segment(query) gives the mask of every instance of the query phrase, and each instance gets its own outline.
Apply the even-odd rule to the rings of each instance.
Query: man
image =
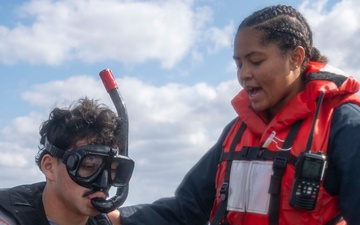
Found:
[[[120,118],[106,106],[87,98],[82,98],[74,105],[67,108],[54,108],[50,114],[49,119],[42,124],[40,131],[40,145],[39,152],[36,158],[36,163],[45,176],[46,182],[18,186],[0,191],[0,225],[16,225],[20,224],[33,225],[80,225],[111,224],[106,213],[120,206],[126,198],[128,183],[132,174],[134,162],[126,156],[120,155],[118,149],[121,149],[127,140],[124,140],[123,126],[127,119]],[[118,188],[115,196],[106,201],[111,185]]]

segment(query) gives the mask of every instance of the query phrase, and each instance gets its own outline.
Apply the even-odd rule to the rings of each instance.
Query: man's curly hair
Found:
[[[103,104],[99,104],[97,100],[86,98],[82,98],[75,102],[67,108],[59,108],[57,107],[52,110],[47,121],[43,122],[40,128],[40,145],[44,146],[46,138],[51,143],[60,149],[67,150],[80,140],[85,139],[89,140],[93,144],[105,145],[115,147],[119,145],[120,140],[122,121],[113,111]],[[49,153],[42,147],[39,147],[39,152],[36,158],[36,163],[40,167],[42,156]]]

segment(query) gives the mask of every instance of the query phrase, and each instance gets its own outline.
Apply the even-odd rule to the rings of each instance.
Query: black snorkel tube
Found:
[[[121,146],[119,146],[119,152],[121,155],[128,156],[128,137],[129,127],[127,110],[124,102],[118,90],[118,87],[111,70],[109,69],[104,69],[99,74],[105,87],[111,98],[116,109],[118,116],[122,119],[123,123],[120,134],[120,142]],[[98,199],[94,199],[91,201],[93,205],[99,212],[104,213],[108,213],[116,209],[122,205],[125,201],[127,197],[129,189],[129,184],[119,187],[117,187],[117,191],[114,197],[107,200]]]

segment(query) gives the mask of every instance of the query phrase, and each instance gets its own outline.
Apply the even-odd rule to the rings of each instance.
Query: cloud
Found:
[[[32,143],[36,143],[38,139],[37,134],[37,128],[39,128],[41,122],[44,116],[44,114],[40,112],[30,112],[29,115],[18,117],[12,120],[7,127],[4,128],[1,133],[3,137],[4,138],[8,141],[12,143],[16,143],[23,146],[27,146],[27,144]]]
[[[43,1],[33,0],[28,3],[23,4],[19,12],[24,20],[11,28],[0,25],[0,37],[2,41],[0,45],[0,62],[11,64],[21,61],[34,64],[43,63],[51,65],[59,65],[65,62],[77,60],[88,63],[110,60],[135,64],[154,59],[160,61],[163,67],[170,68],[184,57],[192,46],[211,13],[208,7],[201,7],[193,8],[192,1],[177,0],[171,1],[133,1],[93,0],[87,1],[81,0]]]
[[[232,20],[231,22],[230,22],[230,23],[223,28],[212,27],[208,29],[205,33],[205,37],[210,40],[213,45],[208,47],[208,51],[213,54],[220,50],[224,48],[228,48],[232,45],[235,33],[235,27]]]
[[[168,84],[158,87],[146,84],[139,80],[127,77],[122,83],[129,87],[128,91],[124,90],[124,97],[128,106],[130,122],[130,139],[129,144],[131,157],[136,161],[136,167],[131,185],[130,198],[126,204],[145,202],[150,202],[158,198],[154,196],[171,196],[185,174],[195,163],[216,141],[222,129],[235,115],[230,103],[232,97],[239,88],[236,80],[221,83],[215,87],[200,83],[191,86],[176,84]]]
[[[128,109],[130,130],[129,139],[129,155],[137,162],[133,178],[131,182],[131,189],[127,204],[133,204],[143,202],[151,202],[161,196],[172,195],[179,182],[185,174],[195,163],[215,142],[219,136],[222,129],[235,115],[229,101],[239,88],[238,82],[234,80],[223,82],[216,86],[211,86],[205,83],[199,83],[192,85],[187,85],[171,83],[160,86],[154,86],[135,78],[125,77],[116,81],[120,85],[121,93]],[[77,98],[86,95],[97,99],[113,108],[112,103],[100,80],[86,75],[79,75],[63,80],[58,80],[35,85],[22,94],[24,100],[38,107],[38,112],[33,112],[28,115],[14,119],[1,132],[3,139],[0,146],[11,151],[5,152],[5,156],[12,159],[0,161],[0,171],[8,171],[0,173],[0,176],[15,177],[21,177],[17,179],[12,179],[5,183],[9,186],[34,181],[28,177],[24,181],[23,176],[34,176],[36,180],[40,180],[44,177],[34,164],[34,157],[37,151],[38,137],[38,129],[41,122],[47,118],[50,109],[55,106],[67,105]],[[18,138],[23,140],[17,143]]]
[[[5,187],[11,187],[17,185],[38,182],[36,181],[44,180],[43,176],[35,165],[35,156],[37,152],[37,146],[34,140],[30,141],[25,135],[21,134],[30,127],[19,127],[15,125],[14,128],[7,128],[10,130],[17,131],[21,131],[17,136],[16,140],[13,140],[12,137],[8,140],[0,142],[1,155],[0,160],[0,171],[1,183],[0,188]],[[32,127],[33,131],[30,135],[35,136],[37,130]],[[1,131],[2,134],[6,133],[6,131]],[[22,140],[27,138],[27,141]]]
[[[358,62],[360,61],[360,56],[358,53],[358,49],[360,49],[360,39],[358,38],[360,34],[360,10],[357,0],[342,0],[331,6],[329,1],[325,0],[315,2],[307,0],[300,6],[300,10],[309,21],[313,29],[315,46],[319,48],[321,52],[329,58],[331,64],[355,76],[360,80],[360,71]]]
[[[31,87],[26,91],[20,94],[24,100],[32,105],[37,106],[48,108],[50,107],[57,106],[61,107],[69,104],[73,101],[78,98],[87,96],[92,98],[99,99],[104,98],[107,94],[102,83],[100,79],[95,79],[91,76],[87,75],[74,75],[76,76],[71,76],[65,80],[56,80],[46,83],[36,84]]]

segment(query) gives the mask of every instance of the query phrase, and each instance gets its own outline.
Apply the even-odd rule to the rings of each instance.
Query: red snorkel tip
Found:
[[[109,69],[105,69],[101,71],[99,75],[100,75],[102,81],[105,87],[107,92],[108,92],[113,89],[118,88],[117,84],[111,70]]]

